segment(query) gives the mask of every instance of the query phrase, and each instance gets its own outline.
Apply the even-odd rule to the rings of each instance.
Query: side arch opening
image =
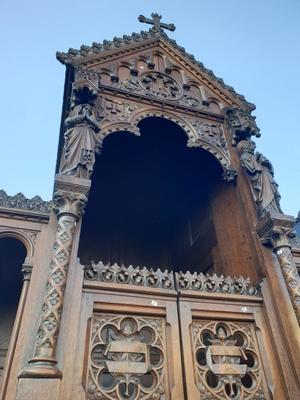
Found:
[[[20,297],[23,283],[22,266],[25,260],[27,253],[25,245],[17,238],[8,235],[0,237],[0,323],[0,382],[4,371],[4,367],[14,325]]]

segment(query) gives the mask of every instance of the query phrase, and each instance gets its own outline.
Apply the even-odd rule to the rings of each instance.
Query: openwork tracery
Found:
[[[253,328],[252,324],[227,322],[205,321],[195,321],[192,326],[193,352],[194,352],[196,369],[195,371],[198,389],[205,399],[266,399],[262,387],[262,378],[260,362]]]
[[[131,316],[102,314],[94,316],[90,349],[90,360],[87,393],[88,400],[116,399],[127,400],[166,399],[165,345],[165,327],[163,318],[155,318]]]

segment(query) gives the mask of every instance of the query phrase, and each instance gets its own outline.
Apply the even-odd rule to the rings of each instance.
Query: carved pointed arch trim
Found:
[[[106,115],[102,121],[101,126],[101,134],[105,138],[111,133],[118,131],[128,131],[140,137],[140,131],[138,127],[138,123],[145,118],[150,117],[158,117],[167,119],[175,123],[181,127],[185,133],[188,139],[187,144],[188,147],[199,147],[209,152],[217,161],[222,166],[224,179],[231,181],[235,179],[236,173],[231,166],[231,160],[227,142],[224,132],[222,124],[212,121],[209,122],[191,115],[184,115],[151,107],[144,108],[139,104],[132,102],[124,102],[120,99],[110,99],[105,100],[105,110],[113,116]]]

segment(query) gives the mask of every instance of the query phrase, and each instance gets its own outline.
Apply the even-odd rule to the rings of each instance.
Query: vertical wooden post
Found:
[[[49,269],[45,295],[36,339],[34,355],[29,362],[29,366],[22,371],[19,376],[21,378],[61,378],[62,374],[60,370],[56,367],[57,362],[56,357],[56,350],[64,299],[64,295],[67,279],[71,253],[74,234],[76,223],[82,215],[87,199],[86,195],[90,186],[90,181],[73,177],[65,176],[56,178],[56,189],[53,200],[54,205],[53,209],[57,216],[58,221],[55,242],[53,248]]]
[[[258,234],[263,240],[263,245],[271,246],[277,257],[286,286],[299,324],[300,326],[300,279],[294,259],[291,250],[291,245],[289,241],[294,235],[293,229],[295,221],[294,218],[281,214],[274,214],[269,213],[261,222],[258,227]]]

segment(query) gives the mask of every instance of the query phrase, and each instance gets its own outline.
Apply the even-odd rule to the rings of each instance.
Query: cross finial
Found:
[[[146,17],[142,15],[139,16],[138,19],[140,22],[145,23],[152,25],[154,30],[161,31],[163,27],[164,28],[167,29],[171,31],[174,31],[176,28],[174,24],[170,24],[162,23],[160,21],[162,16],[156,13],[152,13],[151,15],[152,19]]]

